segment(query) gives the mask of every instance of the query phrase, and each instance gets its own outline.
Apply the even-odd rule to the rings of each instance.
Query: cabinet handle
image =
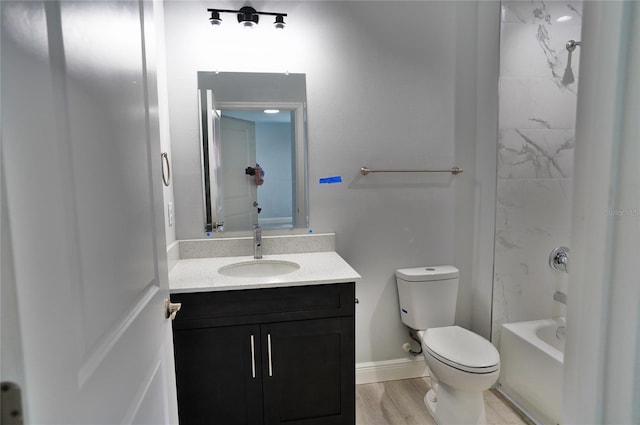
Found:
[[[255,366],[255,348],[254,341],[254,337],[253,333],[250,337],[251,348],[251,352],[252,372],[252,376],[255,380],[256,375]]]
[[[269,376],[271,377],[273,376],[272,361],[271,342],[271,335],[269,334],[267,335],[268,349],[268,360]]]

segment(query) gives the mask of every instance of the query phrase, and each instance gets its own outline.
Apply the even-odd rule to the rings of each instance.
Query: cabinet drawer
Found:
[[[309,319],[321,317],[337,317],[354,315],[355,283],[340,283],[321,285],[258,289],[172,294],[171,301],[182,303],[182,308],[173,323],[173,329],[185,329],[216,326],[222,326],[281,321]]]

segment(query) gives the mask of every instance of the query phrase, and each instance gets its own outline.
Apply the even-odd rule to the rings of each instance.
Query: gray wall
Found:
[[[356,320],[357,363],[405,357],[400,347],[406,339],[406,330],[399,319],[394,269],[433,264],[454,264],[462,270],[456,322],[488,336],[490,326],[491,282],[492,254],[495,169],[499,11],[497,2],[254,2],[254,8],[289,13],[287,30],[275,33],[267,21],[252,32],[239,30],[229,14],[220,28],[212,28],[208,21],[207,2],[165,2],[169,96],[178,240],[199,236],[182,233],[180,220],[202,220],[196,89],[196,71],[300,72],[307,75],[310,227],[315,232],[337,232],[337,251],[364,277],[357,287],[358,304]],[[360,167],[383,168],[449,168],[456,164],[466,171],[457,177],[446,174],[359,175]],[[318,178],[337,175],[343,176],[343,184],[321,185]],[[240,2],[222,2],[215,7],[240,8]],[[485,235],[488,222],[490,238]]]

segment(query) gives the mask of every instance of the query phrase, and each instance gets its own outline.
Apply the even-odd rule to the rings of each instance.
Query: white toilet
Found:
[[[396,270],[396,278],[399,296],[401,317],[404,324],[415,330],[420,341],[427,365],[431,373],[431,388],[424,399],[428,410],[439,425],[460,424],[485,424],[486,420],[483,396],[483,392],[491,387],[498,379],[500,368],[500,359],[498,351],[489,341],[474,333],[454,325],[459,277],[459,270],[452,266],[434,266]]]

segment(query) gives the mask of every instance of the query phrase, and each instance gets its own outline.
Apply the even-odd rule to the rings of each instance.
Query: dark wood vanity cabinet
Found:
[[[182,308],[173,323],[179,417],[181,424],[294,424],[304,425],[337,424],[352,425],[355,421],[355,366],[354,315],[355,287],[353,283],[181,294],[171,294],[172,302],[182,302]]]
[[[259,326],[230,326],[174,331],[174,347],[180,424],[195,424],[216,423],[233,425],[238,424],[262,424],[262,378],[258,368],[254,379],[252,375],[251,362],[245,359],[251,359],[252,352],[249,335],[259,335]]]

